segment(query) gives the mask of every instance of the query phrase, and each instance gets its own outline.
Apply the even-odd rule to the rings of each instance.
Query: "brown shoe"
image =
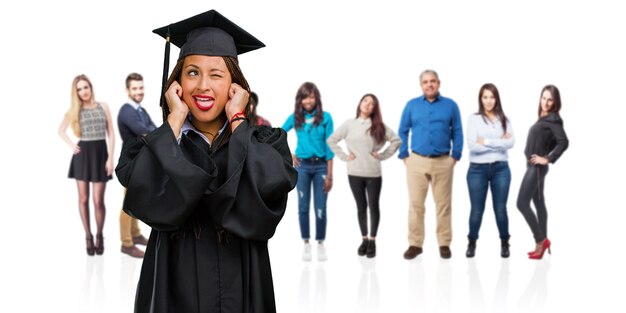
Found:
[[[410,246],[406,251],[404,254],[404,258],[408,260],[415,258],[417,256],[423,252],[421,247],[414,246]]]
[[[143,258],[145,253],[134,245],[129,247],[122,246],[121,248],[121,252],[126,254],[132,257],[139,258]]]
[[[138,245],[142,245],[146,246],[148,242],[148,239],[143,236],[144,235],[140,235],[138,236],[132,237],[133,244]]]
[[[440,254],[441,258],[447,259],[451,258],[451,251],[448,246],[440,246]]]

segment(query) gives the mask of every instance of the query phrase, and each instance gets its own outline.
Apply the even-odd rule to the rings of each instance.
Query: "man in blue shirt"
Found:
[[[433,197],[436,204],[437,227],[436,232],[442,258],[451,258],[451,252],[449,246],[452,238],[451,219],[451,201],[453,174],[454,165],[460,160],[463,146],[463,140],[462,127],[459,108],[454,101],[439,94],[440,81],[436,72],[432,70],[426,70],[420,74],[420,83],[423,95],[409,101],[406,105],[402,114],[398,133],[402,141],[399,151],[399,158],[404,161],[407,171],[407,179],[409,195],[409,248],[404,254],[404,259],[412,259],[422,253],[422,247],[424,239],[424,224],[425,202],[429,186],[432,182]],[[409,143],[409,132],[412,138]]]
[[[140,104],[144,97],[144,88],[143,77],[137,73],[130,73],[126,79],[126,89],[129,97],[128,102],[121,107],[118,114],[118,127],[123,144],[133,138],[140,136],[144,136],[156,129],[155,125],[146,111],[142,108]],[[122,243],[121,252],[133,257],[141,258],[145,255],[142,250],[136,247],[137,244],[143,245],[147,245],[147,240],[142,234],[137,220],[121,210],[120,217],[120,234]]]

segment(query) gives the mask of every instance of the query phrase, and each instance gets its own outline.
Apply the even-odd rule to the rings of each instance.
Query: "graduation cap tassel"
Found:
[[[169,68],[170,50],[170,37],[169,26],[168,28],[166,38],[165,51],[163,71],[160,105],[162,109],[163,115],[163,122],[168,118],[169,112],[165,99],[166,84],[167,84]]]
[[[190,55],[219,56],[225,57],[225,56],[237,58],[237,55],[261,48],[265,46],[263,43],[234,23],[213,9],[178,22],[153,30],[153,32],[166,39],[164,66],[160,105],[163,113],[163,119],[166,120],[169,113],[169,109],[167,105],[165,96],[169,69],[170,49],[170,43],[181,49],[177,60],[180,61]]]

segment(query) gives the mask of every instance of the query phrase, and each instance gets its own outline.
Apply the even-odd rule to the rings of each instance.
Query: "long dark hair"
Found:
[[[258,95],[254,92],[250,92],[249,103],[249,108],[251,103],[252,104],[253,104],[251,109],[249,109],[249,113],[247,115],[248,120],[251,126],[255,126],[258,125],[258,116],[256,112],[258,105]]]
[[[371,97],[373,101],[373,108],[371,114],[370,113],[371,126],[369,129],[370,136],[374,139],[377,144],[382,144],[385,140],[386,131],[385,126],[382,120],[382,116],[379,105],[379,100],[374,94],[368,93],[363,96],[359,102],[356,112],[356,118],[360,117],[360,106],[363,100],[367,97]]]
[[[553,104],[548,113],[555,113],[560,116],[559,111],[560,113],[561,105],[561,100],[560,93],[557,87],[553,85],[546,85],[542,90],[540,94],[540,97],[538,111],[538,119],[541,118],[542,109],[541,104],[541,98],[543,94],[546,90],[550,92],[552,97],[553,103]]]
[[[307,98],[310,94],[314,94],[316,99],[315,104],[315,108],[316,112],[313,123],[316,126],[322,122],[323,118],[323,112],[321,96],[319,91],[315,84],[311,82],[305,82],[300,86],[298,90],[295,98],[295,102],[294,113],[295,121],[294,125],[296,129],[300,128],[304,123],[304,109],[301,104],[303,99]]]
[[[495,100],[495,104],[493,109],[496,115],[501,122],[504,133],[507,129],[507,118],[503,111],[499,93],[497,88],[494,84],[490,83],[485,83],[480,89],[478,97],[478,102],[479,110],[477,114],[480,114],[485,122],[487,124],[487,116],[481,99],[485,90],[491,91],[494,96]]]
[[[237,58],[233,57],[223,56],[223,58],[231,76],[233,83],[237,83],[249,93],[250,93],[250,87],[238,64]],[[167,91],[173,82],[181,83],[181,77],[184,60],[184,58],[178,61],[169,78],[165,90]],[[211,150],[215,151],[221,147],[225,143],[229,140],[231,133],[230,127],[226,127],[222,133],[216,138],[211,146]],[[165,121],[170,112],[167,104],[163,101],[162,106],[163,120]],[[246,117],[249,110],[249,101],[245,109]],[[226,114],[224,110],[222,113],[226,121]],[[163,99],[165,98],[163,94]]]

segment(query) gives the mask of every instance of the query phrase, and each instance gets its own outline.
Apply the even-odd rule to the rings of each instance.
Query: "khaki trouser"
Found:
[[[436,158],[429,158],[420,156],[411,152],[409,156],[406,160],[407,178],[409,198],[409,207],[408,222],[409,230],[408,239],[411,246],[423,247],[424,238],[424,224],[425,202],[427,195],[429,184],[432,183],[433,196],[436,206],[436,214],[437,228],[436,226],[437,239],[440,246],[449,246],[452,238],[451,217],[451,208],[452,190],[453,172],[455,161],[451,156],[444,156]]]
[[[129,247],[134,245],[132,238],[136,237],[141,235],[141,230],[139,226],[138,220],[132,217],[126,213],[121,209],[120,216],[120,235],[123,247]],[[126,194],[126,189],[124,191]]]

